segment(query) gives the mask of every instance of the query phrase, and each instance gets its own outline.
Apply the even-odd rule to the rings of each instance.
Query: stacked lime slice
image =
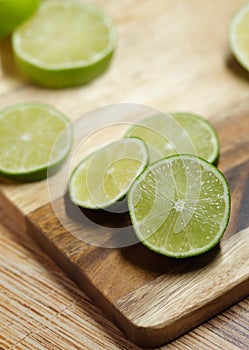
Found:
[[[51,106],[46,104],[26,102],[14,105],[0,112],[0,176],[17,181],[36,181],[46,178],[48,169],[51,173],[59,167],[70,151],[72,142],[72,130],[70,120],[58,110]],[[55,150],[54,145],[57,145]]]
[[[193,154],[205,159],[212,163],[217,163],[219,152],[219,141],[215,130],[209,122],[196,114],[183,112],[179,112],[177,113],[164,114],[162,113],[146,119],[141,120],[130,127],[125,134],[126,137],[135,137],[144,141],[147,145],[149,150],[150,162],[151,163],[162,158],[176,154]]]
[[[128,204],[134,229],[139,240],[150,249],[158,253],[172,257],[179,258],[194,256],[208,251],[219,242],[227,226],[230,213],[230,197],[228,185],[224,177],[218,169],[208,162],[198,157],[190,155],[177,155],[160,160],[149,166],[135,181],[128,195]]]
[[[73,202],[78,205],[87,208],[96,209],[105,208],[115,203],[124,197],[135,179],[144,169],[148,160],[148,156],[146,147],[142,141],[134,139],[123,139],[114,142],[99,150],[83,160],[77,167],[73,173],[70,180],[69,190],[70,196]]]

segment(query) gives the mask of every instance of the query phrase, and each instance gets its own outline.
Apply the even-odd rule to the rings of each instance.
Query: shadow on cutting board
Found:
[[[131,224],[130,217],[128,212],[127,205],[125,201],[121,204],[124,210],[123,212],[114,212],[102,210],[94,210],[79,208],[70,201],[68,194],[66,194],[64,198],[65,208],[67,215],[72,219],[82,223],[82,229],[88,231],[91,224],[96,227],[93,234],[102,235],[103,227],[114,229],[111,235],[107,237],[107,242],[111,245],[118,248],[120,257],[125,260],[130,264],[145,272],[159,275],[163,273],[184,273],[202,268],[215,258],[219,252],[219,245],[210,251],[200,256],[186,259],[174,259],[156,253],[143,246],[137,239]],[[106,247],[96,246],[94,250],[98,250],[100,255]]]
[[[225,63],[227,68],[237,77],[247,82],[249,81],[249,72],[241,66],[232,54],[231,52],[228,52],[225,58]]]

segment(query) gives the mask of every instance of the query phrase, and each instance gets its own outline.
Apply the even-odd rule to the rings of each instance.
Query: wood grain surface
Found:
[[[84,115],[90,132],[93,128],[97,118],[90,118],[88,111],[111,104],[123,102],[147,105],[164,111],[185,110],[201,114],[212,122],[217,129],[221,144],[221,155],[218,167],[225,172],[232,190],[232,217],[221,247],[195,261],[199,268],[191,269],[185,261],[175,268],[169,260],[156,256],[139,245],[118,250],[97,248],[86,244],[68,233],[60,224],[49,203],[49,195],[46,181],[30,184],[0,183],[0,204],[4,212],[2,219],[5,225],[12,225],[14,233],[1,226],[1,283],[0,348],[7,349],[82,349],[111,348],[138,349],[115,328],[90,301],[41,251],[25,232],[28,216],[28,227],[53,257],[67,272],[120,327],[124,329],[131,339],[144,346],[170,341],[248,294],[249,254],[248,216],[249,100],[249,74],[240,67],[231,55],[228,43],[228,27],[232,14],[245,1],[239,0],[219,0],[215,1],[195,0],[143,0],[107,1],[90,1],[100,6],[112,16],[117,27],[119,40],[117,50],[109,70],[96,80],[82,87],[62,90],[48,90],[34,85],[20,76],[15,67],[8,38],[1,44],[0,87],[0,109],[14,102],[35,100],[52,104],[76,121]],[[247,349],[248,319],[248,299],[232,308],[167,346],[173,349]],[[177,291],[183,282],[194,297],[192,303]],[[64,216],[66,197],[55,200]],[[99,230],[108,236],[108,229],[104,226]],[[114,140],[119,132],[113,131],[111,135]],[[177,311],[174,305],[175,299],[179,301]],[[86,233],[93,233],[93,229],[88,227]],[[191,280],[195,282],[195,288],[191,289]],[[122,121],[122,116],[117,115],[117,121]],[[150,298],[150,291],[155,294],[155,298]],[[165,292],[165,285],[171,285]]]
[[[0,212],[1,217],[0,232],[1,245],[0,252],[0,349],[31,350],[45,349],[54,350],[111,349],[136,350],[141,349],[128,340],[124,335],[94,304],[54,263],[28,234],[22,233],[16,225],[11,231],[2,225],[10,224],[7,218]],[[194,349],[227,350],[248,349],[249,309],[249,298],[247,298],[178,339],[157,349]]]

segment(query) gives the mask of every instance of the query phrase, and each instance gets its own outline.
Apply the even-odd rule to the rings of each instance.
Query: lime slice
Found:
[[[72,140],[72,132],[70,120],[60,112],[51,106],[45,104],[33,103],[22,103],[14,105],[0,112],[0,176],[14,180],[21,181],[33,181],[40,180],[46,177],[48,168],[54,171],[60,165],[70,151]],[[56,149],[52,148],[56,142]],[[51,155],[52,149],[54,154]]]
[[[232,19],[230,24],[229,37],[231,49],[234,55],[238,61],[245,69],[249,71],[249,3],[246,4],[239,8],[237,12],[234,15]]]
[[[105,208],[120,200],[126,194],[134,180],[144,169],[148,160],[148,154],[145,144],[139,140],[126,138],[112,143],[92,154],[81,162],[72,174],[69,185],[69,192],[72,202],[82,207],[93,209]]]
[[[68,0],[62,1],[52,1],[44,2],[36,13],[31,19],[24,23],[14,32],[12,43],[17,63],[23,74],[35,82],[44,86],[57,88],[80,85],[89,81],[105,71],[108,66],[112,56],[116,42],[116,33],[111,19],[104,13],[97,8],[91,5],[87,5],[79,1]]]
[[[197,115],[190,113],[179,113],[162,114],[162,113],[149,118],[144,119],[133,125],[126,132],[125,137],[135,137],[144,141],[148,145],[150,164],[160,159],[176,154],[193,154],[205,159],[212,163],[217,163],[219,152],[219,142],[215,130],[208,121]]]
[[[16,27],[31,16],[37,9],[40,4],[41,0],[0,0],[0,39],[1,39],[8,35],[12,33]]]
[[[148,167],[135,181],[128,194],[128,206],[135,232],[139,240],[150,249],[156,252],[170,257],[181,258],[198,255],[211,249],[219,242],[228,224],[230,212],[230,194],[228,185],[222,173],[210,163],[198,157],[191,155],[176,155],[158,161]]]

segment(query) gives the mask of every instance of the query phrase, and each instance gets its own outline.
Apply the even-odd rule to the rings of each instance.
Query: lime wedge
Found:
[[[82,207],[93,209],[105,208],[115,203],[124,197],[134,180],[144,169],[148,160],[148,155],[146,147],[142,141],[135,139],[129,139],[128,138],[114,142],[95,152],[80,163],[72,174],[69,185],[69,194],[72,202]]]
[[[179,112],[179,113],[162,114],[162,113],[146,119],[144,119],[133,125],[127,130],[125,137],[135,137],[144,141],[148,145],[150,164],[160,159],[176,154],[193,154],[205,159],[212,163],[217,163],[219,152],[219,141],[215,130],[208,121],[197,115],[190,113]]]
[[[198,157],[191,155],[176,155],[158,161],[148,167],[134,182],[128,194],[128,206],[135,232],[139,240],[147,247],[156,252],[170,257],[179,258],[191,257],[206,252],[215,246],[220,240],[228,224],[230,213],[230,194],[228,185],[222,173],[212,164]]]
[[[1,39],[8,35],[12,33],[16,27],[31,16],[37,9],[40,4],[41,0],[1,0],[0,3],[0,39]]]
[[[116,34],[114,26],[110,18],[95,6],[85,4],[79,1],[70,0],[60,1],[51,1],[44,2],[34,16],[29,20],[24,23],[14,32],[12,41],[15,57],[18,65],[23,74],[35,82],[44,86],[57,88],[80,85],[89,81],[97,76],[106,70],[108,66],[112,56],[116,42]]]
[[[14,180],[21,181],[35,181],[40,180],[46,177],[48,168],[52,170],[57,168],[62,162],[70,151],[72,140],[72,134],[71,123],[69,119],[56,109],[49,105],[29,102],[30,103],[22,103],[14,105],[0,112],[0,176]],[[57,147],[53,149],[55,142]],[[54,154],[51,155],[52,149]],[[56,142],[59,138],[60,142]]]
[[[232,18],[230,25],[229,35],[230,45],[232,51],[235,57],[238,61],[245,69],[249,71],[249,3],[246,4],[239,8]]]

